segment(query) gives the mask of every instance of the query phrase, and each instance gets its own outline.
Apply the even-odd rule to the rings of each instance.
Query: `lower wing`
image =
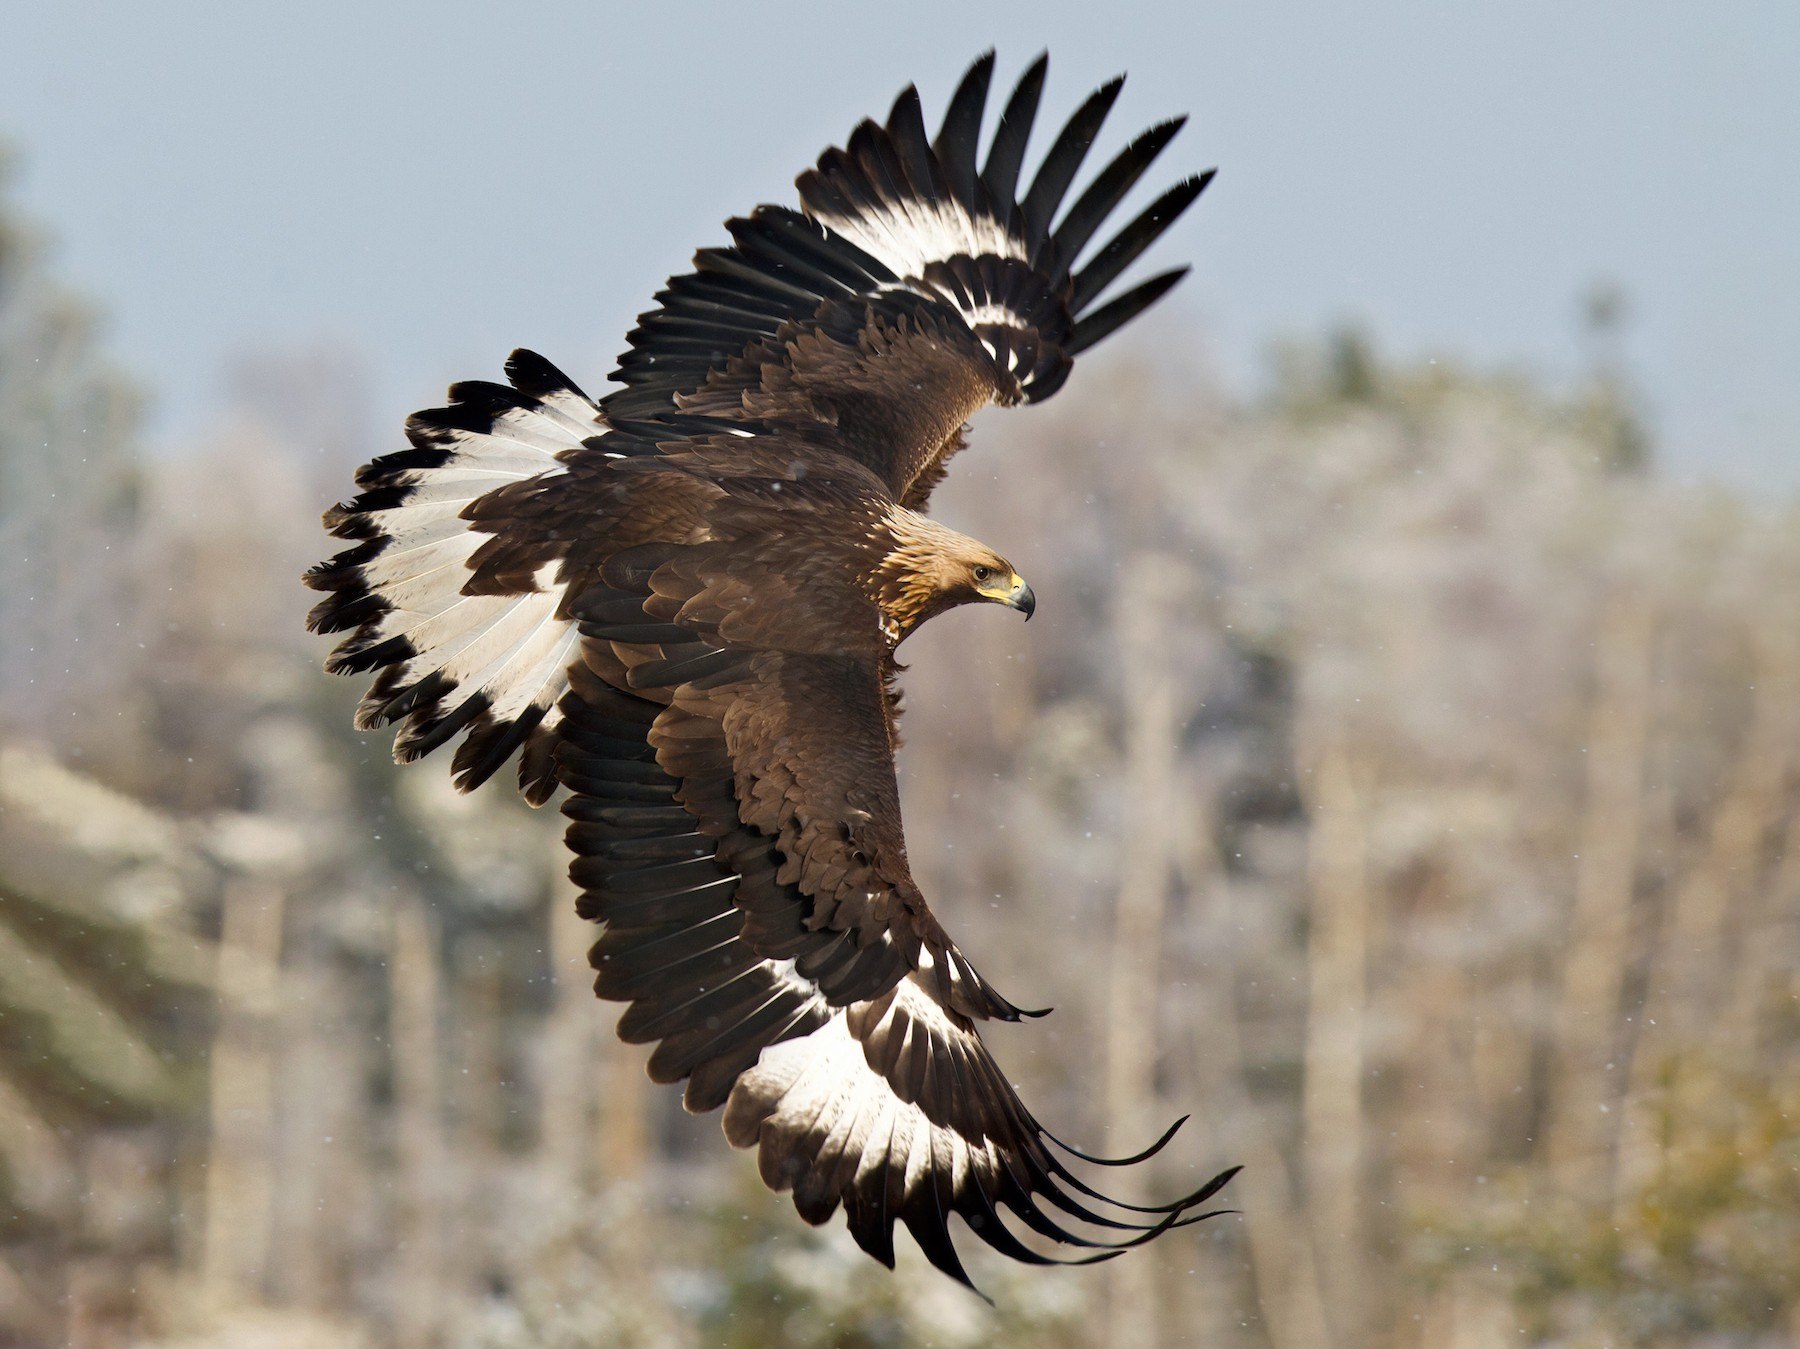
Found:
[[[953,1214],[994,1250],[1029,1263],[1082,1263],[1109,1258],[1169,1230],[1213,1215],[1202,1207],[1233,1171],[1168,1204],[1140,1207],[1114,1201],[1078,1178],[1060,1153],[1117,1166],[1143,1161],[1161,1149],[1175,1129],[1142,1154],[1109,1162],[1072,1152],[1047,1133],[1024,1106],[982,1042],[978,1020],[1019,1014],[987,986],[924,909],[884,907],[873,875],[858,873],[854,857],[881,851],[853,825],[823,828],[805,780],[787,786],[803,805],[764,816],[790,825],[774,832],[749,822],[759,769],[723,726],[733,702],[781,681],[739,654],[672,639],[679,627],[665,624],[655,651],[606,635],[647,631],[622,614],[614,591],[600,620],[583,621],[585,663],[574,672],[560,756],[582,914],[606,925],[591,954],[599,996],[629,1003],[619,1028],[627,1041],[656,1044],[649,1071],[660,1082],[686,1081],[685,1105],[694,1112],[725,1106],[724,1129],[733,1146],[757,1149],[761,1175],[774,1190],[791,1191],[801,1217],[820,1225],[842,1206],[852,1235],[867,1253],[892,1266],[894,1225],[903,1223],[935,1267],[968,1284],[948,1227]],[[796,710],[816,736],[848,738],[841,748],[865,785],[891,757],[884,727],[860,735],[821,700]],[[688,671],[706,687],[660,682],[649,671]],[[1071,1258],[1028,1245],[1033,1233],[1051,1248],[1077,1249]],[[883,690],[870,676],[876,722]],[[880,811],[883,792],[857,798]],[[794,744],[777,730],[770,744]]]

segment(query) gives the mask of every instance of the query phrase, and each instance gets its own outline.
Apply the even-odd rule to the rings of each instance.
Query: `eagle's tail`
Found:
[[[327,593],[308,618],[314,632],[349,632],[326,664],[336,674],[377,673],[356,715],[362,730],[400,721],[395,759],[409,762],[467,731],[452,766],[463,791],[480,784],[522,747],[520,787],[535,805],[555,790],[553,755],[566,672],[579,635],[564,610],[566,544],[554,529],[533,528],[542,484],[567,472],[566,461],[607,429],[598,409],[568,378],[538,355],[519,350],[507,364],[508,385],[469,381],[451,386],[448,406],[416,413],[407,424],[411,448],[376,459],[357,473],[358,495],[325,513],[326,528],[353,545],[305,575],[306,585]]]

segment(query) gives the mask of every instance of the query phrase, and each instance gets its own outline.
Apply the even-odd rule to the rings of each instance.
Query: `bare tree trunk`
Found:
[[[1736,1046],[1753,1062],[1773,1062],[1785,1048],[1765,1041],[1766,1022],[1786,1020],[1792,996],[1783,985],[1792,967],[1794,951],[1780,938],[1783,929],[1800,910],[1800,837],[1796,837],[1796,821],[1789,821],[1772,876],[1746,897],[1740,953],[1727,1002],[1721,1012],[1717,1033],[1719,1043]]]
[[[450,1052],[457,1069],[445,1082],[446,1141],[457,1162],[454,1199],[458,1213],[475,1231],[472,1240],[458,1241],[442,1252],[445,1281],[470,1289],[495,1268],[508,1268],[497,1249],[505,1237],[483,1220],[505,1196],[502,1181],[506,1161],[503,1142],[509,1095],[505,1065],[505,1026],[511,985],[501,943],[487,935],[466,935],[453,946],[448,997]]]
[[[1302,1095],[1302,1153],[1315,1243],[1336,1342],[1359,1344],[1365,1304],[1367,1235],[1361,1214],[1360,1175],[1363,1151],[1362,1081],[1364,1072],[1368,915],[1365,804],[1348,747],[1335,739],[1325,745],[1312,774],[1309,844],[1310,909],[1307,948],[1309,986]]]
[[[642,1048],[621,1042],[611,1028],[618,1011],[613,1005],[596,1001],[592,1012],[603,1024],[597,1063],[600,1103],[596,1136],[597,1172],[603,1185],[641,1182],[654,1161],[650,1116],[653,1100]]]
[[[1168,805],[1175,789],[1176,687],[1162,633],[1162,611],[1170,601],[1169,580],[1177,564],[1163,558],[1141,557],[1130,566],[1122,592],[1118,639],[1125,673],[1125,773],[1132,843],[1123,848],[1110,970],[1104,1096],[1111,1137],[1135,1148],[1152,1128],[1159,1032],[1160,959],[1172,866],[1172,830],[1177,824]],[[1151,1349],[1160,1339],[1155,1264],[1140,1252],[1114,1263],[1109,1281],[1104,1342],[1120,1349]]]
[[[1573,914],[1565,941],[1561,993],[1554,1024],[1545,1153],[1550,1177],[1562,1193],[1602,1198],[1610,1176],[1609,1156],[1614,1110],[1622,1093],[1614,1068],[1622,991],[1630,958],[1629,942],[1643,808],[1645,760],[1651,712],[1654,616],[1646,601],[1636,596],[1616,600],[1603,619],[1598,636],[1594,690],[1587,743],[1585,796],[1579,831]]]
[[[338,1306],[344,1292],[335,1258],[346,1244],[346,1210],[360,1188],[360,1177],[353,1176],[352,1120],[362,1103],[353,1093],[359,1080],[354,1053],[330,1011],[348,1003],[327,965],[301,954],[283,969],[280,1023],[284,1068],[279,1086],[284,1140],[275,1215],[271,1291],[283,1304],[323,1311]],[[304,941],[295,943],[300,953],[308,950]]]
[[[1617,1192],[1624,1194],[1651,1178],[1660,1163],[1662,1148],[1654,1123],[1660,1103],[1656,1082],[1668,1052],[1684,1045],[1706,1044],[1709,1054],[1720,1056],[1728,1049],[1714,1035],[1714,1023],[1726,1006],[1724,991],[1741,973],[1730,960],[1727,941],[1733,896],[1754,889],[1765,847],[1784,817],[1786,780],[1794,760],[1800,717],[1800,653],[1792,633],[1757,634],[1755,695],[1750,720],[1727,788],[1712,817],[1706,849],[1678,887],[1665,920],[1647,983],[1643,1033],[1634,1049],[1620,1133]]]
[[[575,893],[558,856],[547,920],[555,986],[555,1004],[544,1030],[543,1095],[543,1150],[569,1193],[591,1192],[595,1157],[591,1144],[597,1085],[593,1065],[601,1049],[599,1031],[604,1012],[593,997],[587,952],[593,939],[594,927],[575,913]]]
[[[415,892],[402,891],[394,900],[390,968],[391,1044],[395,1091],[394,1114],[400,1176],[400,1204],[396,1219],[398,1256],[395,1283],[394,1344],[401,1349],[427,1349],[438,1342],[439,1317],[444,1298],[440,1277],[442,1211],[440,1187],[445,1168],[441,1106],[438,960],[433,924],[422,900]]]
[[[273,1192],[275,1044],[274,1029],[279,993],[285,895],[279,886],[259,878],[234,874],[223,885],[218,967],[219,1017],[210,1059],[209,1143],[205,1189],[205,1231],[201,1253],[201,1278],[208,1298],[216,1304],[260,1299],[268,1264]]]
[[[1247,1073],[1237,996],[1237,950],[1230,937],[1239,927],[1229,913],[1234,901],[1230,879],[1209,862],[1210,848],[1205,855],[1189,854],[1185,869],[1193,893],[1208,893],[1227,910],[1225,921],[1214,927],[1227,935],[1219,947],[1228,960],[1210,996],[1203,995],[1208,1012],[1193,1023],[1206,1029],[1194,1055],[1197,1098],[1207,1103],[1209,1119],[1238,1125],[1220,1143],[1245,1168],[1225,1197],[1242,1210],[1257,1301],[1268,1342],[1275,1349],[1317,1349],[1331,1343],[1311,1238],[1297,1200],[1289,1165],[1274,1141],[1268,1120],[1244,1086]],[[1213,879],[1203,891],[1200,877],[1210,874]]]
[[[59,1335],[69,1349],[76,1349],[75,1307],[65,1288],[45,1288],[23,1275],[4,1257],[0,1257],[0,1330],[21,1337],[20,1343],[54,1343]]]

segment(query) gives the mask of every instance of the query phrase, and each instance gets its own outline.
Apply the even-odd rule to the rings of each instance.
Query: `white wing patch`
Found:
[[[902,278],[920,278],[930,264],[965,255],[972,257],[987,255],[1028,260],[1029,254],[1024,241],[1013,236],[997,219],[976,216],[953,200],[929,201],[911,198],[854,214],[814,211],[815,219],[873,256]],[[1016,322],[1009,311],[998,310],[1004,317],[979,321]]]
[[[491,536],[459,518],[467,506],[498,485],[565,473],[545,447],[527,459],[501,454],[518,466],[495,470],[482,455],[484,437],[469,432],[468,441],[443,468],[414,471],[415,485],[402,506],[366,515],[391,542],[364,570],[369,589],[391,606],[373,626],[370,639],[376,643],[402,637],[411,653],[398,663],[400,686],[411,687],[435,672],[453,683],[460,694],[483,696],[494,719],[510,722],[531,707],[541,708],[545,726],[553,726],[560,715],[554,706],[567,687],[566,668],[577,638],[574,622],[555,616],[563,595],[558,563],[545,563],[532,576],[534,591],[517,595],[466,595],[464,589],[472,574],[471,557]],[[358,720],[365,730],[379,724],[391,695],[376,692],[362,705]],[[517,470],[528,463],[538,471],[529,474]]]
[[[811,1139],[802,1150],[816,1158],[854,1158],[853,1176],[863,1179],[882,1169],[902,1177],[901,1196],[912,1196],[928,1173],[949,1177],[957,1191],[972,1181],[991,1184],[1001,1163],[995,1139],[965,1136],[955,1128],[933,1123],[920,1106],[901,1098],[888,1078],[871,1066],[867,1046],[894,1029],[896,1020],[910,1021],[909,1040],[925,1035],[939,1044],[973,1035],[955,1024],[931,996],[909,977],[898,985],[883,1017],[859,1039],[851,1030],[848,1011],[840,1009],[816,1031],[766,1047],[755,1066],[740,1076],[726,1105],[724,1128],[730,1142],[739,1149],[762,1145],[781,1157],[800,1140]],[[774,1177],[787,1189],[803,1178],[798,1174]],[[921,1045],[918,1052],[937,1052]]]
[[[1105,1159],[1074,1152],[1045,1132],[1021,1103],[980,1039],[974,1022],[943,1007],[926,971],[915,970],[881,998],[840,1008],[806,1034],[769,1044],[738,1078],[725,1102],[724,1132],[734,1147],[756,1149],[760,1174],[772,1189],[791,1192],[797,1212],[809,1223],[824,1223],[842,1206],[852,1235],[867,1253],[892,1267],[894,1225],[903,1223],[935,1266],[968,1283],[946,1224],[959,1215],[978,1238],[1005,1255],[1035,1263],[1088,1263],[1213,1215],[1197,1210],[1231,1178],[1234,1167],[1170,1203],[1137,1207],[1121,1203],[1078,1180],[1051,1148],[1104,1165],[1133,1165],[1157,1154],[1175,1130],[1132,1158]],[[1031,1249],[1002,1217],[1004,1211],[1038,1239],[1088,1252],[1067,1259]]]

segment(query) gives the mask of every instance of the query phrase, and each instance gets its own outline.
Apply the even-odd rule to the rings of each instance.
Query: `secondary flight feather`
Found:
[[[866,121],[798,178],[799,209],[766,205],[726,224],[730,244],[701,250],[640,318],[606,395],[595,401],[540,355],[515,351],[503,383],[467,382],[408,423],[409,446],[360,470],[357,495],[325,516],[347,548],[309,573],[315,631],[345,634],[327,669],[376,676],[356,715],[362,729],[398,724],[394,755],[404,763],[460,738],[450,768],[467,791],[516,758],[520,790],[535,805],[562,788],[581,914],[604,925],[592,955],[600,997],[625,1003],[620,1036],[651,1045],[650,1076],[684,1086],[690,1111],[723,1110],[724,1131],[813,1224],[842,1209],[857,1243],[891,1267],[900,1223],[936,1266],[967,1283],[947,1222],[953,1213],[995,1250],[1033,1264],[1099,1260],[1195,1220],[1231,1172],[1161,1206],[1121,1205],[1078,1178],[1062,1145],[1026,1109],[982,1042],[980,1023],[1029,1016],[986,981],[929,908],[909,868],[895,775],[897,647],[938,612],[986,601],[1032,614],[1036,595],[1003,556],[924,513],[977,408],[1047,399],[1067,379],[1074,357],[1141,313],[1185,273],[1169,270],[1102,297],[1210,182],[1211,172],[1179,181],[1094,247],[1128,193],[1182,126],[1178,118],[1137,136],[1064,204],[1123,81],[1106,83],[1075,111],[1020,189],[1047,60],[1025,70],[980,152],[994,54],[970,67],[933,136],[910,86],[883,123]]]

